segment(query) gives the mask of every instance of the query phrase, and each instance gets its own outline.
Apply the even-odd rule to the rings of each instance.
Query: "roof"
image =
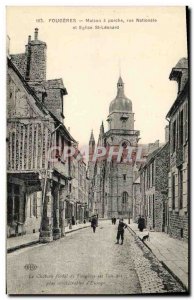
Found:
[[[188,79],[183,89],[178,95],[176,99],[172,105],[166,116],[166,118],[170,118],[177,110],[181,104],[183,101],[184,103],[185,96],[188,91],[189,86]]]
[[[150,154],[148,155],[147,160],[143,166],[142,165],[142,169],[146,168],[146,166],[160,153],[168,144],[169,146],[169,142],[166,143],[162,146],[161,146]]]
[[[22,53],[18,54],[11,54],[10,57],[12,61],[19,71],[22,76],[25,77],[26,70],[26,66],[27,60],[26,55],[25,53]]]
[[[182,69],[187,68],[188,70],[188,59],[184,57],[182,58],[178,61],[178,62],[175,67],[177,69]]]
[[[50,111],[49,110],[50,114],[56,122],[58,125],[62,125],[60,126],[60,130],[62,128],[69,140],[70,141],[75,142],[73,143],[77,143],[77,142],[71,135],[64,124]]]
[[[186,58],[181,58],[178,62],[175,67],[172,68],[169,78],[171,80],[175,80],[180,73],[182,73],[183,70],[187,70],[188,68],[188,59]]]
[[[95,142],[94,135],[93,134],[93,130],[91,131],[90,142]]]
[[[124,86],[123,81],[121,77],[119,77],[117,84],[117,94],[116,98],[111,101],[109,108],[109,114],[116,111],[121,112],[132,112],[132,101],[125,96],[124,91]]]
[[[12,60],[8,58],[8,64],[16,73],[22,82],[24,87],[33,97],[35,101],[35,103],[39,109],[41,109],[44,114],[48,115],[48,114],[59,124],[60,124],[63,131],[66,135],[66,137],[70,140],[68,141],[72,141],[76,143],[77,143],[74,139],[70,134],[69,132],[63,123],[49,110],[47,108],[39,99],[36,95],[34,91],[26,81],[23,77],[21,73],[20,73],[18,69],[15,65]]]
[[[58,78],[60,79],[53,79],[44,81],[44,85],[46,89],[60,89],[65,90],[63,91],[67,94],[66,88],[64,86],[62,78]]]
[[[28,43],[33,46],[34,45],[38,45],[43,44],[41,45],[46,45],[46,43],[42,41],[37,39],[38,40],[32,40]]]
[[[35,103],[39,109],[40,109],[47,115],[49,114],[49,110],[46,107],[39,99],[36,95],[34,91],[29,85],[23,77],[21,73],[20,73],[18,69],[15,65],[12,60],[8,58],[8,66],[12,68],[18,76],[22,82],[24,87],[28,93],[32,95],[35,101]]]
[[[124,83],[121,77],[121,75],[118,80],[118,84],[119,83],[123,84]]]

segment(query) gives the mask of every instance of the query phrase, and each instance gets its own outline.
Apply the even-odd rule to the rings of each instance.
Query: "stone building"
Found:
[[[138,176],[133,183],[133,193],[132,210],[132,217],[134,222],[137,222],[139,215],[143,215],[143,211],[142,198],[140,187],[140,177]]]
[[[71,158],[71,179],[69,184],[70,186],[68,198],[69,198],[68,202],[66,206],[66,215],[67,223],[73,222],[72,221],[72,216],[74,219],[76,224],[77,223],[83,223],[84,220],[88,219],[88,180],[87,175],[86,164],[83,160],[83,157],[78,149],[76,144],[76,148],[75,153]]]
[[[134,114],[132,110],[132,101],[126,97],[124,93],[124,84],[122,78],[120,77],[117,84],[117,97],[110,103],[109,110],[109,114],[107,120],[109,129],[106,133],[104,130],[103,122],[100,128],[100,132],[97,147],[99,149],[105,148],[110,157],[99,158],[94,162],[89,163],[89,176],[92,187],[90,187],[90,192],[92,212],[98,214],[99,217],[106,218],[111,218],[111,216],[128,218],[129,215],[132,211],[132,203],[133,165],[133,160],[127,163],[125,161],[124,151],[125,153],[129,147],[137,148],[139,137],[139,131],[134,129]],[[91,136],[89,145],[90,149],[96,145],[92,136]],[[123,154],[119,160],[117,155],[119,150],[119,147],[122,148]],[[117,152],[116,156],[113,152]]]
[[[64,160],[62,154],[65,146],[70,146],[76,142],[63,124],[63,95],[67,94],[65,87],[63,85],[62,79],[46,80],[46,44],[38,39],[38,29],[35,29],[34,41],[29,37],[25,53],[10,55],[8,56],[7,77],[7,181],[8,185],[7,192],[7,237],[40,231],[40,241],[45,242],[60,238],[64,234],[66,201],[68,201],[69,187],[69,180],[71,176],[70,159]],[[55,150],[48,152],[55,146]]]
[[[88,183],[88,203],[89,215],[92,216],[90,215],[94,214],[94,175],[95,161],[94,163],[93,158],[95,151],[95,141],[93,133],[93,131],[92,130],[89,142],[89,155],[87,171]]]
[[[170,169],[168,175],[168,199],[169,221],[168,219],[169,234],[174,237],[188,239],[188,225],[189,203],[189,153],[188,155],[189,147],[189,141],[188,126],[189,116],[188,109],[189,105],[188,98],[189,92],[188,69],[188,61],[186,58],[182,58],[172,70],[170,74],[170,80],[174,80],[177,82],[178,86],[177,96],[166,117],[169,122],[170,157]]]
[[[167,223],[168,211],[167,207],[168,199],[168,182],[169,160],[169,145],[168,141],[165,145],[156,147],[148,156],[145,164],[141,166],[139,171],[140,175],[140,189],[142,200],[143,206],[141,209],[141,214],[145,217],[148,229],[158,231],[167,231]]]

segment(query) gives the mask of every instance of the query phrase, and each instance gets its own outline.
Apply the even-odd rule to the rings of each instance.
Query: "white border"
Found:
[[[1,189],[0,197],[1,205],[0,230],[0,252],[1,256],[0,263],[0,293],[1,299],[5,299],[7,297],[5,294],[5,229],[5,224],[6,218],[5,214],[6,192],[6,178],[5,174],[6,170],[6,145],[5,141],[6,135],[6,88],[5,90],[6,82],[6,6],[51,6],[119,6],[184,6],[188,5],[192,11],[193,6],[191,0],[186,1],[178,0],[170,0],[172,1],[165,0],[161,1],[157,0],[144,1],[139,0],[138,2],[134,0],[110,0],[112,1],[104,0],[87,1],[69,0],[36,0],[28,2],[23,0],[22,1],[12,0],[1,0],[0,5],[0,30],[1,34],[0,47],[0,62],[1,60],[0,69],[0,106],[1,110],[0,121],[0,152],[1,156],[0,167]],[[193,31],[192,21],[190,31]],[[194,135],[192,128],[191,130],[192,134],[192,140]],[[191,289],[192,287],[193,279],[191,283]],[[167,295],[166,299],[171,297]],[[140,299],[145,297],[141,296]],[[193,183],[192,181],[191,185],[192,187]],[[22,297],[23,299],[28,297]],[[104,296],[99,298],[105,298]],[[190,45],[190,50],[192,48]],[[193,83],[192,80],[191,87]],[[193,63],[191,67],[193,67]],[[192,90],[191,93],[192,96]],[[193,114],[193,108],[192,111]]]

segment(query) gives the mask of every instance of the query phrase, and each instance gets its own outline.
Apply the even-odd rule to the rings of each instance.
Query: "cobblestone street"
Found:
[[[117,226],[112,225],[109,221],[101,221],[95,234],[88,228],[72,233],[60,240],[47,244],[40,244],[8,254],[7,259],[7,273],[8,277],[7,288],[9,294],[41,294],[46,292],[48,294],[136,294],[147,293],[184,292],[183,289],[152,255],[143,243],[139,239],[135,237],[127,230],[125,232],[125,238],[124,245],[116,245],[115,241]],[[29,270],[29,264],[34,264],[31,266],[37,266],[36,270]]]

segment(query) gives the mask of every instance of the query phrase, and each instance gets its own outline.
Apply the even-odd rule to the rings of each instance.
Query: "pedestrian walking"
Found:
[[[114,223],[114,217],[112,217],[111,221],[112,219],[112,226]]]
[[[116,217],[114,217],[114,226],[116,223]]]
[[[119,221],[117,235],[117,240],[116,244],[119,244],[120,237],[121,239],[121,245],[123,244],[124,238],[124,229],[128,227],[127,226],[123,221],[123,219],[120,219]]]
[[[93,229],[93,233],[95,233],[97,225],[97,219],[95,215],[94,215],[91,220],[91,226]]]
[[[72,225],[75,225],[75,218],[76,217],[72,216]]]
[[[140,216],[138,220],[138,228],[140,232],[143,232],[143,230],[145,227],[145,220],[143,216]]]

